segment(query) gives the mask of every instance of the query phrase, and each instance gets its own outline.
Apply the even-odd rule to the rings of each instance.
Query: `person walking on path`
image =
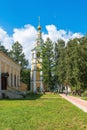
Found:
[[[68,94],[68,86],[66,86],[65,89],[66,97]]]

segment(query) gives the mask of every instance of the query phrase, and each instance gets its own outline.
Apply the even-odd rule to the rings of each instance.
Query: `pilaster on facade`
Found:
[[[33,77],[34,89],[33,87],[35,93],[36,91],[36,71],[33,71]]]
[[[14,71],[12,67],[12,85],[14,88]]]
[[[5,74],[7,71],[7,65],[5,61]]]
[[[33,74],[31,69],[30,76],[31,82],[30,87],[31,92],[32,90],[32,86]]]
[[[42,78],[43,73],[44,72],[40,71],[40,82],[41,86],[40,87],[43,92],[43,76]]]
[[[34,58],[32,59],[36,59],[37,58],[36,55],[36,50],[34,50]]]
[[[9,70],[9,85],[11,88],[11,66],[8,67],[10,67]]]
[[[43,83],[44,82],[40,81],[40,90],[42,93],[44,89],[43,88]]]
[[[18,86],[17,80],[18,76],[17,77],[18,73],[16,72],[16,89]]]
[[[20,87],[20,72],[18,72],[18,87]]]

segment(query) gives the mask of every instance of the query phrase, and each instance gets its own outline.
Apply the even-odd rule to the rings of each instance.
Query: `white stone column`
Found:
[[[5,69],[4,71],[6,74],[7,70],[7,64],[5,62]]]
[[[0,91],[1,89],[1,60],[0,62]]]
[[[36,53],[37,53],[35,49],[34,54],[34,69],[33,73],[35,73],[33,75],[34,79],[33,80],[34,88],[34,92],[38,91],[37,90],[36,83],[36,66],[37,60],[36,62],[37,58]]]
[[[33,72],[34,76],[33,75],[34,78],[33,80],[34,90],[32,91],[36,92],[36,71]]]
[[[12,85],[14,88],[14,71],[12,67]]]
[[[42,82],[43,79],[42,74],[43,76],[43,72],[41,70],[40,72],[40,89],[42,92],[44,88],[43,87],[43,80]],[[42,59],[40,57],[40,62],[42,62]],[[41,67],[42,69],[42,66]]]
[[[43,84],[42,77],[43,79],[42,75],[42,71],[40,71],[40,90],[43,91]]]
[[[11,66],[9,66],[9,85],[11,88]]]
[[[17,80],[18,75],[17,77],[18,73],[16,71],[16,89],[18,87],[17,83],[18,85]]]
[[[18,85],[20,88],[20,71],[18,71],[18,78],[19,76],[18,81]]]
[[[32,77],[33,75],[31,74],[33,74],[31,69],[30,76],[30,90],[33,91],[33,90],[32,86],[33,88],[32,83],[32,79],[33,81]]]
[[[36,59],[37,58],[36,55],[36,51],[34,51],[34,58],[32,59]]]

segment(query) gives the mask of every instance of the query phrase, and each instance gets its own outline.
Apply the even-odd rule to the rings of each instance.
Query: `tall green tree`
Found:
[[[75,86],[79,86],[79,79],[78,81],[79,77],[78,78],[79,74],[78,61],[79,58],[78,55],[78,44],[79,40],[80,39],[76,38],[72,40],[70,40],[68,41],[66,49],[67,49],[66,52],[67,52],[66,57],[67,55],[67,67],[66,80],[68,79],[68,83],[71,85]]]
[[[28,65],[28,60],[26,60],[25,55],[23,52],[23,48],[19,42],[15,42],[12,47],[12,49],[9,53],[10,57],[21,66],[21,71],[20,78],[21,76],[21,81],[27,84],[29,88],[30,80],[30,71],[27,69]]]
[[[87,36],[85,36],[80,39],[78,54],[79,56],[80,57],[78,62],[79,72],[79,79],[81,86],[84,90],[87,89]]]
[[[30,69],[26,68],[28,69],[23,69],[21,73],[21,81],[25,83],[26,85],[27,83],[28,89],[29,91],[30,89]]]
[[[53,57],[54,59],[53,48],[53,43],[52,42],[48,37],[45,43],[44,42],[41,49],[43,49],[41,51],[42,65],[43,76],[43,80],[44,84],[47,88],[52,89],[53,85],[53,77],[52,79],[53,75],[53,67],[54,61]]]
[[[55,57],[56,55],[55,61],[56,65],[55,63],[55,76],[56,74],[58,78],[57,81],[58,79],[58,84],[63,84],[65,79],[65,63],[64,59],[65,55],[65,44],[64,40],[60,39],[55,43]]]
[[[23,48],[19,42],[15,42],[12,47],[12,49],[9,53],[10,57],[19,64],[21,65],[22,69],[27,68],[28,64],[28,60],[26,60],[25,55],[23,52]]]

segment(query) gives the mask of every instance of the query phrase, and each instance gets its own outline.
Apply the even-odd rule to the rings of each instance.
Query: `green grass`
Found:
[[[87,101],[87,97],[82,97],[80,98]]]
[[[84,112],[79,109],[67,101],[62,98],[58,95],[51,94],[47,94],[45,95],[31,95],[26,98],[28,99],[22,100],[0,100],[0,130],[87,130],[87,113]]]

